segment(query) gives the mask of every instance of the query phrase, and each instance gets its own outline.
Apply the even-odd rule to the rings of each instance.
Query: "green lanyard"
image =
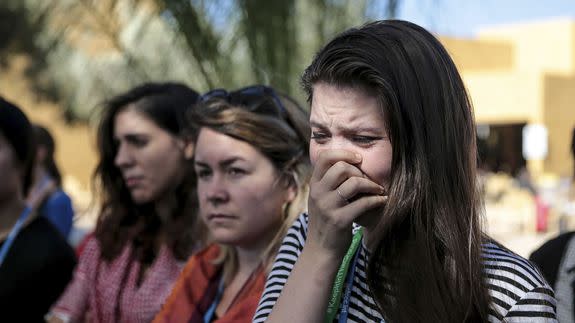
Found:
[[[336,275],[332,289],[331,295],[328,301],[328,305],[326,311],[326,315],[324,321],[326,323],[332,323],[337,314],[337,311],[341,302],[341,297],[345,278],[348,272],[349,266],[359,246],[362,239],[363,232],[363,228],[359,228],[354,235],[350,246],[345,256],[344,257]]]

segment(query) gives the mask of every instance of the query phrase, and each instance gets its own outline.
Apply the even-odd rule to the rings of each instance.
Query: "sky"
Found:
[[[451,0],[404,0],[398,11],[398,18],[411,21],[420,25],[435,33],[442,35],[467,38],[473,36],[483,27],[527,22],[548,20],[554,18],[570,18],[575,20],[575,0]]]

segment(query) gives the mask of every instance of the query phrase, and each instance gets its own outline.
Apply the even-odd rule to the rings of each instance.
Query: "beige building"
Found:
[[[473,101],[477,123],[481,125],[490,125],[493,129],[503,125],[509,125],[507,132],[502,133],[503,137],[512,137],[516,139],[502,138],[508,147],[502,148],[503,154],[522,138],[520,131],[525,124],[542,124],[548,131],[548,152],[545,158],[539,159],[527,160],[527,168],[536,176],[546,172],[562,176],[572,174],[572,164],[569,148],[572,130],[575,124],[575,21],[558,19],[547,21],[485,28],[479,32],[475,39],[457,39],[440,37],[458,65]],[[522,149],[518,148],[512,154],[520,153]]]

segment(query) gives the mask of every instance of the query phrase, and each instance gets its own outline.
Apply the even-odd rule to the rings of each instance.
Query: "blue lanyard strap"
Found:
[[[361,227],[354,235],[350,246],[345,256],[344,257],[336,275],[330,298],[328,300],[328,304],[324,321],[326,323],[332,323],[337,314],[337,310],[341,302],[341,296],[343,289],[343,284],[348,272],[352,259],[356,259],[356,252],[358,249],[362,239],[363,234],[363,230]],[[355,262],[351,269],[355,271]],[[353,277],[347,279],[353,281]],[[348,276],[353,276],[353,272],[352,274]]]
[[[14,241],[31,211],[32,208],[26,207],[22,212],[16,223],[11,230],[6,240],[2,246],[0,250],[0,267],[1,267]]]
[[[221,300],[223,294],[224,288],[224,282],[223,275],[222,275],[219,283],[217,292],[213,302],[212,303],[204,315],[203,319],[204,323],[210,323],[212,320],[216,310],[217,306]]]
[[[343,323],[347,322],[347,317],[348,317],[350,301],[353,284],[353,280],[355,273],[357,262],[360,252],[356,252],[352,263],[350,267],[349,272],[346,279],[346,286],[342,303],[342,307],[340,313],[338,322]]]

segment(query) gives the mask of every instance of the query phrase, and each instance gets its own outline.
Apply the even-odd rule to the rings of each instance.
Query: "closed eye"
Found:
[[[382,139],[385,137],[371,136],[366,136],[356,135],[351,137],[351,140],[356,143],[359,144],[363,145],[370,144],[374,143],[374,142]]]
[[[329,136],[327,133],[316,131],[312,131],[310,139],[316,142],[320,143],[325,142],[328,138],[329,140]]]

